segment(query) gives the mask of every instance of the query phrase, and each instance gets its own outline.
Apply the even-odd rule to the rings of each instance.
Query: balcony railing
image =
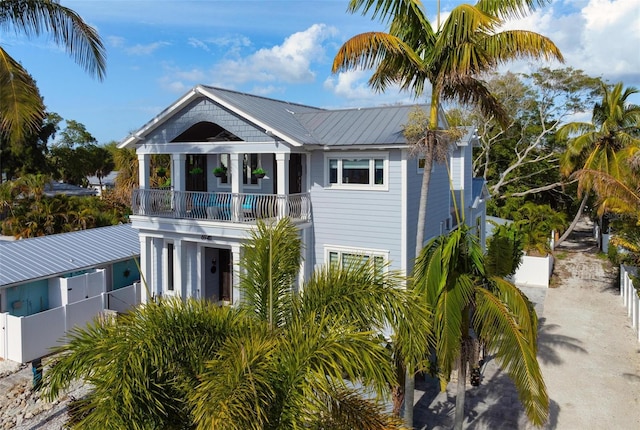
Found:
[[[137,189],[133,191],[132,210],[134,215],[138,215],[182,219],[196,219],[242,223],[253,223],[257,219],[278,219],[288,216],[294,221],[305,222],[311,220],[310,199],[308,194],[281,195],[214,192],[215,193],[151,189]]]

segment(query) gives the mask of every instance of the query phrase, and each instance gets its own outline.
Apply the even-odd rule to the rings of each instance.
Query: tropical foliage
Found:
[[[615,211],[617,205],[623,201],[605,191],[605,189],[623,191],[621,187],[611,187],[607,184],[623,184],[633,178],[640,151],[640,106],[630,103],[628,99],[639,91],[635,88],[631,87],[625,89],[622,83],[617,83],[612,87],[602,84],[602,100],[594,105],[591,123],[575,122],[564,125],[558,132],[558,139],[569,139],[566,153],[561,160],[561,172],[567,176],[571,175],[578,179],[579,192],[584,195],[583,205],[591,191],[595,190],[599,196],[598,214],[602,214],[609,211],[608,204]],[[577,222],[579,213],[563,237],[569,233]]]
[[[429,318],[410,291],[398,287],[402,279],[391,271],[379,270],[361,260],[346,268],[335,265],[318,269],[304,285],[300,295],[294,287],[301,252],[297,228],[287,218],[276,225],[262,225],[246,245],[247,255],[243,260],[242,293],[248,302],[238,307],[217,307],[205,301],[162,299],[150,302],[114,319],[98,320],[88,327],[73,331],[66,346],[58,348],[56,362],[45,375],[45,392],[51,397],[58,396],[74,379],[83,379],[94,388],[79,404],[72,428],[155,428],[286,429],[305,428],[328,429],[386,429],[401,428],[398,419],[384,410],[381,400],[387,399],[390,388],[397,385],[389,340],[401,356],[417,361],[423,358],[424,346],[429,344]],[[390,339],[384,339],[382,329],[396,327]]]
[[[50,178],[44,175],[25,175],[17,179],[0,184],[0,211],[2,215],[1,230],[3,235],[10,235],[16,238],[27,238],[117,224],[127,221],[128,208],[110,200],[90,196],[84,197],[79,196],[55,195],[50,197],[45,194],[49,187],[51,182]]]
[[[439,237],[429,242],[416,261],[413,284],[414,288],[434,313],[434,331],[437,343],[432,355],[434,361],[433,365],[443,390],[449,381],[452,371],[457,368],[458,374],[458,390],[456,398],[455,428],[461,429],[464,416],[465,385],[468,366],[477,367],[477,359],[473,352],[478,343],[482,343],[514,382],[528,418],[534,425],[542,425],[548,418],[549,400],[537,358],[537,316],[531,302],[515,285],[489,271],[480,245],[469,227],[463,225],[447,235]]]
[[[104,77],[106,68],[105,49],[96,30],[85,23],[77,13],[67,7],[61,5],[58,0],[2,0],[0,4],[0,28],[28,37],[39,36],[47,33],[57,45],[62,45],[75,62],[92,75],[100,79]],[[45,115],[43,102],[35,82],[19,61],[11,57],[4,47],[0,46],[0,94],[2,98],[0,105],[0,135],[9,141],[12,146],[20,146],[28,133],[37,133]]]

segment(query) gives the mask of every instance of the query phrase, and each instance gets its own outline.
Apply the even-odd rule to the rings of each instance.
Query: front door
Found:
[[[202,277],[204,283],[201,295],[201,298],[215,302],[222,300],[231,301],[231,295],[233,279],[232,274],[233,271],[232,264],[231,250],[220,248],[205,248],[204,255],[204,265],[203,269],[204,273]]]

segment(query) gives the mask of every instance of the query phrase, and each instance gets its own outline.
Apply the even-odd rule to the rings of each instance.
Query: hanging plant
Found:
[[[221,166],[213,169],[213,172],[214,176],[218,177],[222,177],[226,175],[227,173],[227,169],[225,166]]]
[[[258,168],[254,170],[253,169],[252,174],[258,178],[263,178],[265,177],[267,172],[263,169],[262,168]]]
[[[193,175],[201,174],[203,171],[203,169],[199,167],[194,167],[188,172]]]

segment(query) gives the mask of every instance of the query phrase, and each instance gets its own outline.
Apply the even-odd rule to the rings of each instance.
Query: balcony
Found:
[[[181,191],[158,189],[137,189],[133,191],[132,207],[133,215],[138,215],[163,218],[204,220],[210,221],[251,224],[258,219],[273,219],[277,220],[288,216],[294,222],[307,222],[311,221],[310,198],[308,193],[284,195],[217,192],[203,192]]]

